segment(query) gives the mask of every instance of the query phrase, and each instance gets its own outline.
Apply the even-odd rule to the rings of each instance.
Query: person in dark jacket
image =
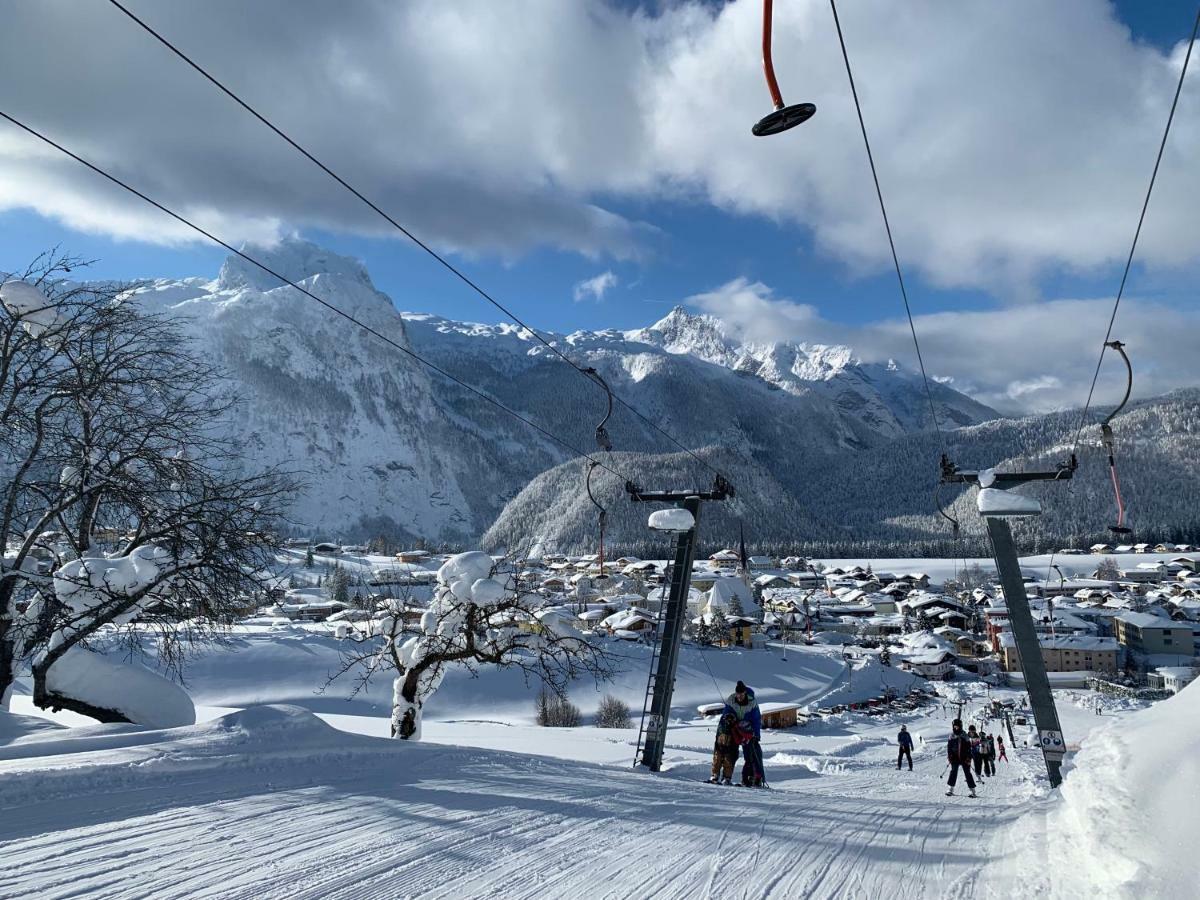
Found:
[[[911,751],[913,746],[912,738],[908,731],[906,725],[901,725],[901,729],[898,735],[899,750],[896,767],[900,771],[902,761],[907,758],[909,770],[912,771],[913,767]]]
[[[753,690],[739,680],[736,684],[734,692],[726,699],[724,712],[733,714],[738,728],[747,736],[743,753],[744,763],[742,773],[742,785],[747,786],[763,786],[765,782],[760,741],[761,737],[761,713]]]
[[[739,753],[736,720],[732,712],[726,712],[719,718],[714,745],[710,783],[732,784],[732,777]]]
[[[973,764],[976,778],[983,782],[983,741],[975,726],[971,725],[968,730],[967,738],[970,748],[971,760]]]
[[[983,734],[984,754],[984,770],[988,777],[995,777],[996,746],[995,739],[993,735],[989,733]]]
[[[952,726],[952,734],[947,744],[947,756],[950,769],[948,784],[947,796],[953,795],[959,769],[962,769],[969,791],[969,797],[976,797],[974,781],[971,772],[971,750],[969,740],[962,728],[961,720],[955,719]]]

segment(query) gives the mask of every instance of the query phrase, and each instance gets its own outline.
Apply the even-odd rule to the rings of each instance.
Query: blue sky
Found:
[[[819,115],[807,126],[774,138],[768,150],[743,133],[768,107],[751,26],[759,7],[751,0],[742,0],[717,14],[718,5],[629,19],[635,4],[590,4],[591,22],[554,22],[558,35],[602,23],[600,55],[561,62],[548,50],[546,69],[567,65],[559,93],[541,98],[539,83],[496,84],[511,71],[502,58],[467,84],[507,108],[495,128],[512,128],[492,147],[492,132],[448,138],[445,163],[437,166],[439,111],[426,131],[400,116],[392,152],[402,159],[410,142],[435,163],[414,163],[407,173],[362,160],[358,145],[341,153],[326,131],[337,128],[338,111],[298,118],[305,107],[304,87],[296,85],[297,97],[264,90],[215,45],[205,42],[203,29],[236,24],[232,5],[217,5],[209,19],[189,27],[186,5],[138,6],[167,33],[195,35],[185,46],[244,91],[351,181],[383,185],[389,210],[445,251],[476,280],[537,327],[564,332],[578,328],[639,327],[661,317],[675,304],[703,295],[692,307],[737,318],[737,290],[758,284],[753,296],[794,324],[793,305],[806,310],[798,319],[815,324],[786,337],[821,339],[842,336],[869,355],[889,355],[888,337],[875,326],[902,313],[860,141],[851,129],[840,59],[832,55],[826,7],[819,3],[777,4],[777,59],[786,98],[817,100]],[[1030,3],[997,25],[963,23],[955,4],[928,2],[908,6],[910,21],[880,23],[850,9],[842,11],[884,182],[914,310],[921,316],[1015,310],[1058,300],[1110,298],[1115,288],[1163,119],[1156,105],[1173,87],[1165,56],[1184,37],[1196,10],[1188,2],[1116,3],[1115,19],[1133,33],[1132,43],[1112,34],[1109,7],[1098,0],[1071,0],[1060,14]],[[996,203],[971,197],[980,178],[988,179],[1008,158],[1039,154],[1045,134],[1047,160],[1040,171],[1033,163],[1012,178],[1013,192],[1026,192],[1033,207],[1045,188],[1040,179],[1059,168],[1068,180],[1080,152],[1069,134],[1051,135],[1032,121],[993,157],[970,169],[972,146],[994,150],[1009,128],[974,146],[968,138],[943,182],[936,157],[947,136],[976,114],[968,87],[956,96],[955,79],[973,77],[961,60],[950,60],[943,75],[928,75],[903,57],[906,27],[932,48],[973,40],[982,27],[996,32],[997,57],[980,79],[1030,78],[1010,91],[1035,101],[1058,66],[1094,94],[1079,101],[1103,106],[1104,76],[1120,86],[1147,81],[1140,66],[1155,73],[1153,83],[1113,99],[1114,108],[1139,102],[1141,117],[1111,114],[1112,142],[1127,145],[1079,165],[1096,167],[1095,175],[1022,222],[1021,204],[975,229]],[[163,151],[123,170],[134,183],[193,209],[213,205],[231,242],[260,236],[265,227],[248,211],[210,194],[195,165],[202,154],[214,184],[245,178],[250,188],[228,187],[230,195],[270,189],[288,194],[290,173],[309,177],[293,159],[272,170],[287,148],[188,73],[125,22],[107,16],[96,21],[131,46],[128,62],[130,84],[164,72],[157,96],[180,122],[161,126]],[[110,195],[71,172],[70,198],[23,202],[20,188],[0,186],[0,269],[14,267],[54,244],[96,261],[96,276],[122,278],[215,275],[224,251],[164,234],[151,214],[114,206],[113,227],[107,226]],[[294,231],[331,249],[364,259],[376,283],[403,309],[434,312],[456,319],[498,321],[501,315],[401,238],[384,237],[315,180],[311,212],[305,186],[283,199],[265,193],[263,211],[278,234]],[[1164,166],[1161,203],[1151,207],[1162,233],[1148,229],[1130,290],[1158,315],[1161,307],[1192,314],[1196,255],[1178,236],[1190,201],[1171,214],[1172,197],[1194,198],[1194,181],[1182,185],[1169,157]],[[62,85],[48,76],[41,85],[33,74],[42,102],[25,101],[6,78],[0,108],[17,110],[69,144],[120,167],[119,144],[128,138],[118,84],[111,91],[114,112],[91,123],[46,115]],[[412,76],[390,80],[372,66],[366,45],[345,67],[353,89],[387,93],[386,104],[403,103],[422,89]],[[649,122],[627,124],[632,138],[614,145],[611,165],[601,144],[610,120],[621,115],[626,99],[665,93],[682,96],[667,103]],[[1006,389],[999,378],[981,388],[964,369],[969,363],[932,353],[931,369],[991,396]],[[698,76],[657,84],[665,64],[660,31],[693,42],[668,60],[674,71],[697,65]],[[437,165],[436,178],[447,178],[446,209],[429,212],[440,194],[417,191],[422,165]],[[289,66],[289,40],[306,40],[305,15],[296,14],[273,50]],[[574,300],[576,285],[609,271],[615,283],[600,297]],[[622,53],[643,53],[627,66],[651,71],[641,82],[591,85],[620,77]],[[470,207],[473,190],[502,193],[512,183],[515,194],[477,212]],[[891,98],[885,78],[892,52],[910,67]],[[53,27],[53,3],[44,19],[15,23],[9,38],[19,40],[22,23],[35,44],[37,29]],[[528,232],[507,241],[505,214],[521,219],[525,200],[530,203]],[[1045,242],[1025,238],[1061,209],[1074,212],[1048,230]],[[539,142],[558,141],[527,171],[521,159],[526,138],[535,157]],[[540,194],[566,196],[574,209],[543,211]],[[1043,396],[1041,406],[1063,405],[1075,383]],[[583,221],[594,205],[618,226]],[[540,132],[552,112],[566,123],[548,137]],[[1111,139],[1102,121],[1087,148],[1100,147]],[[198,128],[211,145],[181,152]],[[477,49],[448,76],[471,78],[460,71],[480,59]],[[354,23],[339,22],[344,43],[354,47]],[[1037,37],[1059,32],[1058,46],[1037,47]],[[434,92],[420,108],[445,106],[446,95]],[[1009,386],[1035,373],[1025,370],[1004,374]],[[911,347],[897,345],[890,354],[910,363]],[[983,18],[1007,15],[985,5],[973,7]],[[261,155],[235,169],[247,145]],[[987,189],[1002,198],[1007,189],[1000,176]],[[212,160],[235,144],[225,170]],[[960,242],[956,216],[973,231]],[[485,7],[464,3],[465,21]],[[317,19],[330,13],[313,11],[312,31],[324,27]],[[714,109],[728,125],[717,131],[712,120]],[[461,22],[446,34],[456,41],[464,30]],[[724,78],[722,67],[737,64],[737,75]],[[1056,109],[1048,105],[1044,121],[1056,123]],[[1113,202],[1101,206],[1095,197],[1110,192]],[[167,122],[162,111],[143,124]],[[523,52],[537,55],[541,46],[533,43]],[[756,312],[752,322],[775,321]],[[1046,23],[1018,21],[1046,15]],[[576,126],[587,134],[572,143]],[[731,99],[719,95],[731,81]],[[1081,361],[1093,352],[1079,346]],[[578,87],[569,82],[583,70]],[[1119,185],[1108,175],[1120,171]]]

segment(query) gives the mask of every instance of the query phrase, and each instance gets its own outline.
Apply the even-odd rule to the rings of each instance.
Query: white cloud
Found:
[[[1112,306],[1112,298],[1068,299],[982,311],[947,312],[917,316],[914,321],[929,374],[1002,411],[1020,413],[1082,407],[1092,378]],[[915,371],[918,366],[907,319],[894,319],[853,326],[818,317],[811,308],[773,297],[767,287],[738,280],[685,301],[691,306],[721,318],[738,334],[749,340],[785,340],[850,346],[863,361],[882,362],[894,359]],[[1135,370],[1134,397],[1148,397],[1200,383],[1200,358],[1196,354],[1194,336],[1200,328],[1200,313],[1183,311],[1133,297],[1123,301],[1113,336],[1125,342]],[[1094,402],[1097,408],[1118,402],[1126,385],[1125,367],[1109,352],[1101,371]]]
[[[758,56],[759,0],[740,0],[720,6],[693,0],[663,4],[661,13],[618,9],[600,0],[543,0],[328,4],[307,0],[211,5],[175,1],[148,5],[141,13],[289,132],[414,228],[443,247],[511,256],[541,244],[593,256],[628,257],[642,253],[652,230],[605,207],[612,197],[643,201],[683,196],[809,228],[823,251],[855,268],[884,268],[890,262],[828,7],[822,0],[776,4],[775,60],[787,100],[816,102],[818,114],[801,128],[770,139],[752,138],[749,125],[769,109]],[[940,283],[1026,297],[1042,271],[1085,270],[1123,260],[1183,57],[1134,41],[1106,0],[910,1],[899,16],[889,0],[857,0],[841,13],[902,261]],[[230,240],[302,228],[391,234],[379,220],[107,4],[47,0],[7,7],[0,54],[21,85],[4,100],[10,111],[172,204],[216,222]],[[27,206],[81,228],[168,242],[189,237],[161,216],[5,126],[0,129],[0,208]],[[1200,170],[1190,162],[1200,142],[1200,86],[1193,77],[1186,86],[1139,251],[1139,261],[1165,267],[1192,260]]]
[[[576,302],[591,298],[597,301],[602,300],[606,292],[618,284],[618,277],[611,271],[606,271],[593,277],[577,283],[574,288],[573,295]]]

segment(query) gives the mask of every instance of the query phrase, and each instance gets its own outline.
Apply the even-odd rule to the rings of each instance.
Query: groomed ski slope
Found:
[[[508,897],[880,897],[987,896],[980,869],[997,853],[997,838],[1042,791],[1029,758],[1018,757],[974,799],[943,797],[940,711],[906,719],[919,737],[915,773],[894,771],[894,721],[853,732],[834,726],[819,734],[769,733],[763,742],[772,791],[703,785],[712,730],[706,725],[677,729],[668,756],[671,770],[657,777],[610,765],[435,744],[408,745],[337,730],[301,708],[255,707],[189,728],[149,732],[121,725],[48,730],[24,717],[10,716],[9,733],[26,733],[0,748],[0,897],[216,897],[227,898]],[[625,755],[625,738],[610,741]]]

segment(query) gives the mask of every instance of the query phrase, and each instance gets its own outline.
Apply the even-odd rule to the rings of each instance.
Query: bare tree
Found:
[[[564,615],[542,608],[540,596],[522,592],[512,574],[499,574],[490,556],[477,551],[455,555],[440,569],[434,598],[419,616],[405,599],[388,605],[372,621],[347,628],[347,645],[341,665],[328,682],[352,672],[356,673],[355,693],[382,672],[394,672],[391,735],[404,740],[420,740],[422,706],[440,685],[449,667],[457,665],[476,675],[484,666],[518,669],[562,698],[571,680],[584,674],[603,681],[614,675],[613,656],[601,642],[579,634]]]
[[[129,721],[120,709],[102,707],[54,687],[54,665],[77,648],[83,650],[102,628],[136,642],[138,631],[157,630],[160,659],[176,669],[188,644],[216,636],[247,596],[265,589],[264,566],[274,558],[279,523],[295,491],[294,479],[276,470],[247,474],[236,444],[223,429],[234,400],[217,369],[194,352],[174,321],[143,311],[130,285],[76,285],[63,278],[78,262],[54,253],[43,256],[19,278],[22,289],[0,288],[0,454],[0,540],[6,549],[0,568],[0,699],[7,702],[19,664],[31,659],[37,706],[65,708],[106,721]],[[8,302],[8,296],[31,297],[30,287],[46,298],[43,307]],[[174,627],[181,618],[192,621],[189,628]]]

